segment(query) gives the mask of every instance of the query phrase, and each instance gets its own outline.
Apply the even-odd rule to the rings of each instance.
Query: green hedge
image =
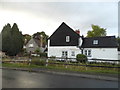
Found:
[[[32,59],[31,64],[42,66],[45,66],[46,62],[45,60],[33,60]]]
[[[88,60],[86,55],[81,54],[77,54],[76,59],[78,62],[84,62],[84,63],[88,61],[86,60]]]
[[[40,57],[47,57],[47,53],[40,53]]]

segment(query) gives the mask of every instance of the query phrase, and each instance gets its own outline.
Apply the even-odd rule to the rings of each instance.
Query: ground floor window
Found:
[[[67,57],[68,56],[68,52],[66,51],[62,51],[62,57]]]
[[[75,51],[72,51],[71,54],[71,56],[75,56]]]
[[[84,50],[84,54],[89,57],[91,57],[91,50]]]

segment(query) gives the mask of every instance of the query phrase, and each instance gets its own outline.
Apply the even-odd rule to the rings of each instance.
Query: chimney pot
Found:
[[[80,30],[79,29],[75,31],[77,34],[80,34]]]

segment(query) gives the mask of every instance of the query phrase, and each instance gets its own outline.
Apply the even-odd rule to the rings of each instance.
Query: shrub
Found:
[[[47,53],[40,53],[40,57],[47,57]]]
[[[78,62],[84,62],[84,64],[87,60],[87,56],[82,54],[77,54],[76,59]]]
[[[32,60],[32,62],[31,63],[35,65],[44,66],[45,66],[46,63],[45,60]]]
[[[38,47],[35,51],[36,54],[40,54],[41,52],[39,48]]]

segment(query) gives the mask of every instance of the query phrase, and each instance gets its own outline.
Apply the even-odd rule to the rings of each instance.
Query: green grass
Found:
[[[3,63],[2,66],[5,67],[21,68],[43,68],[52,70],[65,71],[66,73],[66,71],[81,72],[94,73],[98,73],[99,75],[99,73],[114,74],[120,74],[120,72],[118,72],[118,68],[107,68],[93,67],[78,66],[72,66],[68,65],[66,69],[66,65],[59,65],[57,64],[53,65],[51,64],[46,67],[47,66],[42,66],[31,64],[30,66],[26,64],[20,63]]]
[[[63,71],[67,72],[65,71],[80,72],[95,73],[100,74],[98,73],[113,74],[117,74],[119,73],[120,75],[120,72],[118,72],[118,68],[109,68],[97,67],[93,67],[79,66],[80,65],[86,65],[85,63],[78,63],[64,62],[60,62],[52,60],[49,60],[49,63],[57,63],[55,64],[48,64],[47,68],[44,64],[41,66],[41,60],[43,61],[42,63],[44,63],[44,59],[36,58],[32,58],[32,63],[35,63],[30,65],[30,66],[26,63],[3,63],[2,66],[5,67],[21,68],[43,68],[53,70]],[[98,64],[94,63],[91,64],[87,63],[87,65],[99,66],[106,66],[113,67],[117,67],[119,66],[120,68],[120,65],[115,65],[102,63]],[[7,60],[12,60],[8,58],[5,58],[1,60],[4,60],[2,61]],[[72,65],[67,65],[67,67],[66,69],[66,65],[63,64],[74,64]],[[37,63],[37,65],[34,64]]]

